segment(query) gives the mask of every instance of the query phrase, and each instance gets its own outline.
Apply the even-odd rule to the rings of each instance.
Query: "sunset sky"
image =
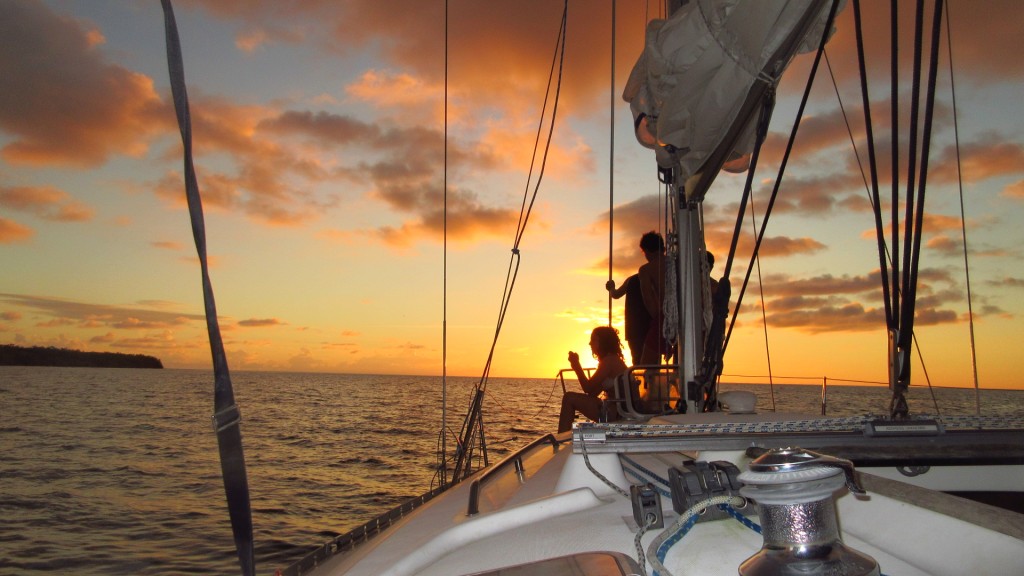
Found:
[[[175,5],[182,42],[218,312],[232,369],[441,375],[444,268],[442,214],[445,79],[444,1],[387,0],[176,0]],[[180,141],[170,97],[160,3],[122,0],[3,0],[0,11],[0,343],[154,355],[173,368],[209,368],[199,273],[183,192]],[[559,0],[486,1],[452,0],[449,4],[447,337],[449,375],[481,374],[495,330],[562,11]],[[834,90],[823,67],[790,164],[760,260],[771,367],[776,376],[883,381],[887,347],[872,216]],[[567,350],[586,352],[589,330],[607,320],[611,0],[570,0],[565,70],[552,149],[522,244],[519,275],[494,357],[492,376],[551,377],[566,363]],[[984,388],[1019,388],[1024,287],[1024,114],[1020,113],[1024,62],[1018,55],[1024,14],[1017,1],[980,2],[951,1],[957,113],[980,381]],[[916,334],[933,385],[973,386],[949,67],[943,43]],[[660,226],[654,153],[637,145],[622,88],[641,47],[645,21],[659,14],[658,2],[617,0],[614,171],[614,278],[620,282],[640,264],[639,235]],[[767,375],[766,336],[756,272],[724,363],[726,375]],[[811,59],[803,55],[788,70],[755,189],[757,217],[762,214]],[[862,157],[866,158],[854,46],[852,5],[839,16],[828,54]],[[745,175],[722,175],[704,204],[708,246],[723,264]],[[887,45],[869,52],[874,116],[884,126],[889,111],[888,21],[869,26],[867,41]],[[731,281],[738,292],[751,245],[748,225]],[[880,22],[889,2],[865,1],[865,21]],[[889,143],[888,129],[875,128],[880,142]],[[622,302],[613,305],[620,329]],[[926,383],[918,365],[913,383]]]

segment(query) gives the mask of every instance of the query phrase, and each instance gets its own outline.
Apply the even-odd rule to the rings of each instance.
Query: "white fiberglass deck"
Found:
[[[618,552],[637,559],[634,537],[637,530],[630,501],[606,485],[587,468],[582,454],[573,452],[568,434],[541,444],[517,456],[522,465],[498,467],[476,486],[478,514],[468,515],[473,482],[466,481],[424,505],[384,533],[347,554],[326,561],[313,574],[385,575],[443,575],[472,574],[588,551]],[[878,560],[884,574],[916,575],[935,574],[1017,574],[1024,563],[1024,542],[1019,535],[1009,535],[872,491],[872,487],[886,487],[885,481],[868,482],[869,498],[861,501],[846,493],[837,499],[844,543]],[[703,575],[736,573],[737,566],[760,549],[762,537],[734,518],[699,523],[668,552],[664,565],[674,574]],[[667,477],[667,467],[681,463],[685,456],[678,451],[622,455],[614,453],[590,454],[591,464],[622,489],[649,479],[645,475]],[[928,498],[941,497],[960,509],[987,507],[928,491]],[[743,451],[715,452],[713,459],[727,458],[745,469]],[[661,497],[667,527],[677,519],[670,498]],[[646,532],[642,540],[644,551],[660,530]],[[913,499],[916,488],[901,484],[903,497]],[[1024,525],[1015,527],[1024,534]]]

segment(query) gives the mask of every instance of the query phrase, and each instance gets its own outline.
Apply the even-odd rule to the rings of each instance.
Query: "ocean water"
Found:
[[[15,367],[0,367],[0,575],[68,574],[239,574],[224,498],[216,442],[212,427],[212,374],[202,371]],[[242,372],[231,375],[242,416],[242,432],[251,493],[259,574],[270,574],[302,557],[311,548],[432,487],[441,419],[440,377],[386,376]],[[562,386],[554,379],[490,379],[483,418],[492,462],[555,427]],[[888,409],[888,392],[879,388],[829,386],[829,415],[884,414]],[[936,389],[934,402],[927,390],[913,390],[911,412],[947,414],[974,414],[974,391]],[[775,386],[775,409],[818,412],[822,393],[816,386]],[[448,426],[450,447],[458,431],[476,379],[448,378]],[[1017,416],[1024,414],[1024,391],[981,391],[983,414]],[[732,386],[758,391],[762,411],[773,406],[766,387]]]

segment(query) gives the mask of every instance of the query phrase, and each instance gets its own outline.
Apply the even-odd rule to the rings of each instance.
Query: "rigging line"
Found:
[[[892,254],[898,255],[900,251],[899,236],[899,162],[900,158],[899,147],[899,99],[898,95],[899,81],[899,65],[898,0],[890,0],[891,70],[890,88],[891,110],[891,125],[890,132],[892,136],[891,151],[892,158],[891,177],[891,220],[890,224],[893,244]],[[900,274],[900,266],[898,257],[894,259],[890,253],[888,260],[892,269],[891,284],[892,288],[891,299],[893,307],[893,319],[899,318],[901,305],[899,294],[901,290],[899,282]]]
[[[913,337],[913,342],[918,355],[927,384],[927,386],[931,396],[936,415],[941,415],[934,389],[931,384],[930,378],[927,371],[926,365],[923,358],[916,334]]]
[[[759,256],[755,260],[757,269],[763,326],[764,327],[765,347],[767,360],[768,374],[773,413],[776,409],[774,386],[768,331],[768,325],[766,315],[764,294],[763,291],[763,282],[761,272]],[[752,227],[755,237],[757,227],[753,195],[750,200],[751,217]]]
[[[820,63],[828,37],[833,25],[839,1],[834,1],[831,5],[830,11],[812,64],[801,100],[778,172],[757,239],[741,286],[736,305],[723,348],[723,353],[728,344],[753,268],[753,259],[757,256],[766,231],[767,225],[780,189],[783,176],[789,161],[799,128]],[[729,258],[727,265],[731,268],[732,260],[742,222],[743,215],[742,210],[738,216]],[[744,197],[749,193],[745,189]],[[748,187],[750,181],[748,176]]]
[[[945,16],[947,43],[948,58],[950,73],[951,95],[953,114],[953,123],[958,181],[959,198],[961,215],[961,226],[966,284],[972,364],[975,393],[976,415],[981,414],[978,371],[975,338],[974,319],[966,229],[966,220],[963,193],[963,180],[962,176],[958,128],[958,111],[955,93],[954,71],[950,22],[950,8],[947,4]]]
[[[913,324],[913,315],[918,293],[918,270],[921,260],[921,242],[923,234],[925,214],[925,196],[927,188],[929,155],[932,143],[932,123],[935,113],[935,87],[939,66],[939,45],[942,38],[942,0],[937,0],[935,4],[935,11],[932,24],[932,48],[930,54],[931,59],[928,70],[928,87],[927,98],[925,102],[925,125],[922,137],[921,170],[920,185],[918,189],[918,211],[914,225],[913,246],[911,280],[910,285],[905,288],[909,299],[904,308],[910,308],[906,313],[908,322],[912,332]]]
[[[511,257],[494,337],[490,348],[481,380],[478,385],[481,389],[485,389],[497,342],[511,298],[521,258],[520,257],[519,247],[542,180],[553,135],[563,73],[567,26],[568,0],[565,0],[558,40],[557,41],[542,114],[546,110],[556,63],[559,64],[548,134],[537,179],[532,196],[528,205],[526,203],[529,185],[524,193],[523,205],[526,209],[521,209],[520,219]],[[533,165],[532,160],[530,174],[532,178]],[[538,140],[542,130],[538,127]],[[534,158],[536,158],[536,144],[535,142]],[[543,127],[543,117],[539,125]]]
[[[774,106],[775,90],[767,90],[765,95],[756,132],[756,141],[744,186],[736,221],[722,279],[730,278],[732,266],[738,246],[739,237],[742,230],[746,207],[749,203],[752,195],[753,180],[763,144],[767,135],[768,127]],[[731,318],[729,327],[726,332],[722,346],[722,356],[728,347],[734,325],[739,314],[739,309],[742,298],[742,292],[739,297]]]
[[[565,50],[567,38],[567,22],[568,0],[565,1],[562,20],[560,50],[556,49],[556,56],[558,64],[558,72],[555,87],[554,101],[552,105],[551,118],[545,148],[541,160],[541,165],[526,214],[516,240],[516,247],[520,243],[530,216],[544,175],[557,115],[563,74],[564,70]]]
[[[914,55],[913,64],[910,130],[908,148],[907,182],[904,227],[903,264],[902,283],[902,299],[907,299],[910,280],[910,265],[912,245],[912,236],[914,217],[914,199],[917,170],[917,138],[920,109],[920,83],[923,36],[924,0],[918,0],[915,17]],[[898,344],[901,349],[907,349],[909,344],[908,336],[904,336],[907,315],[905,305],[898,320],[900,332]]]
[[[753,180],[762,147],[767,135],[768,127],[774,106],[774,90],[768,90],[765,94],[756,130],[756,140],[746,178],[734,229],[722,276],[724,278],[729,278],[737,249],[739,237],[742,230],[745,213],[752,192]]]
[[[444,458],[447,454],[447,437],[445,433],[447,426],[447,294],[448,214],[448,145],[449,61],[449,2],[446,0],[444,8],[444,101],[443,188],[443,289],[442,352],[442,397],[441,450],[442,459],[440,485],[444,487],[447,483],[447,472]]]
[[[553,397],[558,384],[557,375],[552,384],[551,388],[547,397],[543,402],[541,402],[537,411],[531,415],[525,418],[521,417],[519,419],[520,421],[525,420],[531,421],[535,419],[551,407],[550,401]]]
[[[521,260],[519,246],[542,180],[554,128],[564,63],[567,22],[568,0],[565,0],[561,22],[543,107],[538,130],[537,142],[539,140],[548,99],[551,93],[551,84],[556,61],[558,65],[558,77],[548,136],[535,188],[528,208],[522,207],[507,274],[494,335],[480,380],[475,387],[476,392],[462,429],[465,447],[462,454],[470,454],[466,459],[471,458],[471,445],[476,439],[472,432],[479,424],[479,433],[482,459],[486,465],[487,460],[486,445],[484,441],[482,411],[482,398],[489,376],[497,343],[510,302]],[[525,206],[537,153],[536,141],[523,201]],[[462,467],[463,456],[459,457],[453,477],[457,478]],[[469,473],[470,468],[467,464],[463,477]]]
[[[827,67],[837,99],[847,132],[862,179],[869,204],[874,210],[875,206],[867,176],[864,169],[863,161],[860,156],[847,112],[838,87],[833,68],[831,66],[827,48],[824,56]]]
[[[563,40],[565,34],[567,5],[563,12],[563,18],[561,23],[551,64],[548,81],[536,132],[533,152],[526,182],[523,192],[523,198],[521,204],[521,208],[514,245],[518,246],[520,238],[520,231],[525,227],[524,218],[531,181],[533,180],[533,173],[536,166],[537,152],[543,132],[544,122],[546,118],[552,83],[558,61],[559,48]]]
[[[871,115],[870,99],[867,81],[866,62],[860,6],[860,0],[853,1],[859,73],[861,81],[861,92],[869,160],[869,168],[871,179],[872,210],[875,222],[876,236],[879,247],[879,254],[880,274],[882,282],[886,323],[889,330],[894,329],[894,317],[890,299],[888,269],[883,250],[884,240],[884,232],[881,215],[878,175]]]
[[[875,209],[874,199],[871,194],[870,184],[869,184],[859,152],[848,116],[838,86],[826,49],[825,56],[826,64],[829,70],[837,100],[847,129],[847,132],[856,161],[861,174],[867,199],[872,208]],[[889,265],[893,265],[893,259],[887,245],[883,242],[886,261]],[[894,285],[894,290],[893,295],[898,296],[898,291]]]
[[[609,92],[610,100],[610,128],[609,163],[609,226],[608,249],[609,253],[608,262],[608,281],[613,280],[613,255],[614,207],[614,173],[615,115],[615,67],[616,45],[616,0],[611,0],[611,43],[610,88]],[[610,290],[607,297],[608,311],[608,325],[612,326],[612,303],[613,299]]]
[[[202,286],[207,329],[214,371],[214,425],[218,442],[221,468],[232,531],[241,570],[245,576],[253,576],[256,570],[251,502],[240,429],[241,415],[235,402],[226,354],[219,326],[212,284],[209,273],[204,215],[193,159],[191,118],[184,74],[183,56],[176,21],[170,0],[161,0],[164,18],[168,70],[175,110],[183,147],[185,191],[195,246],[200,263]]]
[[[924,206],[929,162],[929,157],[935,102],[935,94],[938,68],[939,48],[941,40],[943,1],[937,0],[934,9],[928,82],[921,159],[919,185],[917,196],[916,218],[913,243],[911,282],[906,288],[906,294],[909,298],[905,308],[905,314],[912,332],[916,302],[917,285],[923,227]]]

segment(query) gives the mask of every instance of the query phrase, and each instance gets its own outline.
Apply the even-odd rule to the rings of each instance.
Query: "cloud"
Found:
[[[311,44],[329,52],[348,52],[368,38],[385,56],[380,66],[365,70],[343,89],[350,100],[370,105],[371,113],[359,120],[315,110],[280,110],[286,102],[242,105],[192,87],[191,105],[197,169],[206,207],[245,215],[275,227],[307,225],[341,202],[343,191],[320,186],[338,181],[368,185],[370,197],[401,213],[402,221],[381,217],[363,227],[364,236],[397,246],[440,236],[443,218],[436,204],[443,186],[441,115],[445,82],[436,64],[444,49],[434,30],[422,24],[443,15],[438,6],[414,2],[383,6],[376,2],[286,2],[255,5],[228,0],[218,3],[182,1],[181,10],[202,9],[237,26],[236,46],[249,54],[273,42]],[[110,63],[103,52],[103,34],[86,23],[56,14],[41,4],[15,2],[3,4],[11,30],[0,59],[15,67],[0,82],[11,82],[6,94],[28,109],[0,105],[0,129],[14,137],[3,152],[8,162],[96,166],[115,154],[142,155],[155,137],[175,134],[171,106],[156,94],[150,78]],[[472,180],[494,182],[481,175],[488,170],[525,171],[547,80],[549,62],[562,7],[540,2],[526,19],[517,8],[491,4],[452,11],[452,54],[460,60],[450,79],[451,122],[461,124],[461,134],[450,142],[448,152],[459,187],[450,190],[449,232],[454,241],[508,234],[517,215],[502,192],[492,192]],[[551,146],[548,173],[588,173],[594,162],[586,141],[570,132]],[[586,72],[565,81],[561,117],[604,108],[592,106],[593,89],[604,81]],[[150,185],[159,196],[180,207],[184,205],[180,173],[176,170]],[[26,238],[26,231],[7,224],[4,242]],[[83,219],[92,215],[67,206],[62,217]],[[596,21],[604,16],[580,10],[572,17]],[[34,66],[24,54],[36,54],[48,66]],[[77,96],[73,113],[65,104],[68,93]],[[167,149],[167,161],[179,150],[176,144]],[[496,25],[489,33],[481,28],[487,21]],[[584,43],[573,50],[595,49]]]
[[[267,318],[265,319],[248,319],[239,321],[236,325],[243,327],[270,327],[285,324],[276,318]]]
[[[169,250],[174,251],[180,251],[185,249],[185,246],[179,242],[173,241],[155,241],[150,243],[150,245],[156,248]]]
[[[764,291],[766,295],[777,297],[810,295],[814,296],[842,294],[862,294],[868,292],[881,290],[880,278],[876,270],[870,274],[857,276],[846,275],[838,276],[827,274],[806,278],[794,278],[787,275],[777,274],[765,275],[764,280]]]
[[[1024,24],[1024,15],[1021,15],[1015,0],[995,0],[985,3],[985,9],[979,10],[973,5],[945,4],[952,35],[959,82],[990,84],[1004,81],[1008,77],[1024,74],[1024,63],[1011,58],[994,58],[992,54],[1011,54]],[[880,80],[889,76],[889,5],[884,3],[861,3],[864,22],[885,24],[864,26],[864,43],[867,48],[866,60],[875,77]],[[828,44],[829,54],[854,54],[856,38],[853,23],[853,5],[849,3],[835,24],[840,31]],[[901,37],[913,39],[914,3],[898,2]],[[841,81],[851,81],[857,62],[851,62],[848,68],[836,67]],[[902,68],[908,70],[912,59],[913,50],[908,46],[900,50]],[[926,25],[930,27],[931,15],[926,15]],[[942,34],[946,33],[944,20]]]
[[[262,121],[258,128],[272,134],[305,138],[319,145],[353,150],[362,159],[343,169],[344,177],[372,184],[368,197],[382,203],[393,211],[410,215],[410,219],[399,225],[383,225],[363,230],[362,235],[395,246],[406,246],[422,237],[441,238],[444,230],[445,204],[439,167],[443,165],[444,135],[436,130],[419,127],[382,126],[327,112],[287,111],[280,115]],[[514,228],[518,211],[509,208],[489,206],[473,190],[451,186],[447,193],[447,228],[449,239],[466,241],[485,236],[507,236]],[[455,166],[472,166],[474,170],[498,168],[502,163],[485,148],[468,148],[453,142],[449,147],[449,161]],[[353,233],[336,231],[329,235],[344,237]]]
[[[205,321],[205,316],[198,314],[191,314],[155,309],[114,306],[38,296],[4,293],[0,293],[0,300],[11,306],[26,309],[49,318],[46,322],[61,324],[72,324],[91,327],[104,326],[121,329],[139,329],[162,328],[185,325],[193,321]]]
[[[803,278],[780,274],[764,276],[763,292],[765,296],[766,322],[771,328],[789,328],[813,334],[829,332],[854,332],[885,329],[884,308],[879,274],[877,270],[868,274],[835,276],[828,274]],[[948,270],[927,268],[919,271],[915,316],[915,325],[929,325],[960,322],[966,320],[949,307],[963,302],[964,296],[957,283]],[[752,313],[760,322],[760,310],[757,303],[745,304],[740,314]],[[1002,313],[996,306],[976,313],[976,317]]]
[[[133,316],[129,316],[121,320],[108,323],[108,325],[115,328],[128,330],[147,329],[160,329],[187,324],[189,319],[178,316],[171,319],[159,320],[152,319],[148,320],[142,320]]]
[[[301,192],[327,180],[370,184],[369,197],[404,215],[398,224],[389,219],[364,226],[363,235],[398,247],[425,237],[440,238],[442,217],[436,201],[441,196],[444,147],[441,112],[445,85],[437,63],[444,50],[435,33],[422,24],[443,15],[439,7],[414,1],[383,6],[376,2],[313,2],[254,5],[228,1],[223,3],[192,3],[216,16],[240,24],[246,51],[267,42],[311,42],[332,51],[348,52],[368,39],[383,55],[383,63],[361,73],[343,89],[350,100],[371,106],[371,113],[355,119],[319,110],[290,109],[275,113],[268,108],[247,115],[232,114],[229,105],[199,99],[193,107],[198,154],[203,155],[219,150],[230,151],[238,171],[201,169],[200,185],[214,208],[241,211],[272,225],[305,225],[339,200]],[[451,50],[460,60],[450,78],[450,122],[459,125],[459,136],[448,143],[450,167],[460,187],[449,191],[449,238],[467,241],[513,229],[518,210],[508,208],[506,198],[471,181],[486,170],[525,171],[536,130],[536,120],[547,80],[548,63],[562,8],[540,2],[526,19],[517,8],[491,4],[452,11],[453,41],[461,44]],[[591,150],[584,140],[570,134],[552,145],[548,172],[586,173],[593,163]],[[161,195],[181,203],[179,178],[175,175],[157,186]],[[561,113],[570,115],[572,94],[593,94],[565,86]],[[591,87],[604,82],[583,73],[573,80]],[[488,21],[496,25],[490,32],[481,29]],[[601,17],[578,11],[588,20]],[[537,25],[537,18],[545,19],[547,26]]]
[[[406,73],[399,73],[383,70],[368,70],[357,81],[345,87],[345,92],[357,101],[370,102],[377,106],[409,108],[413,107],[417,108],[427,105],[436,106],[444,101],[443,85],[429,84],[422,78]]]
[[[1024,289],[1024,278],[1010,277],[1004,277],[1002,278],[988,281],[987,284],[994,287],[1006,287],[1016,289]]]
[[[35,323],[38,328],[62,328],[66,327],[91,329],[100,328],[114,329],[91,337],[84,341],[77,337],[69,338],[62,333],[54,337],[45,337],[42,332],[34,334],[31,338],[32,342],[22,334],[16,334],[16,340],[24,344],[55,346],[78,349],[89,349],[86,344],[111,348],[158,350],[190,350],[204,347],[203,338],[177,341],[175,330],[187,327],[194,322],[201,323],[203,316],[168,312],[146,308],[121,307],[26,295],[0,293],[0,300],[11,306],[17,306],[31,311],[32,315],[48,319]],[[151,304],[155,307],[177,307],[176,304],[158,301]],[[146,333],[125,338],[118,336],[116,331],[127,331],[133,334]],[[21,312],[5,312],[3,318],[20,316]]]
[[[765,257],[772,256],[789,256],[799,254],[809,254],[821,251],[826,249],[825,245],[811,238],[793,238],[777,236],[775,237],[766,237],[762,242],[760,250],[760,255]]]
[[[954,147],[944,149],[938,159],[930,165],[929,180],[934,177],[937,182],[954,183],[958,181],[958,158],[960,170],[967,181],[976,182],[992,178],[1010,175],[1017,176],[1024,174],[1024,147],[1018,142],[1014,142],[999,134],[988,133],[979,137],[978,141],[960,144],[959,150]]]
[[[0,148],[0,157],[12,164],[90,167],[102,164],[113,154],[140,155],[145,152],[151,137],[168,129],[171,116],[146,76],[106,62],[100,50],[102,34],[80,22],[54,13],[42,2],[11,0],[0,3],[0,68],[0,127],[11,139]]]
[[[936,236],[926,241],[926,247],[929,249],[947,256],[963,255],[963,244],[961,239],[957,238],[952,238],[948,236]]]
[[[0,186],[0,205],[10,209],[30,213],[44,220],[67,222],[78,222],[91,220],[94,213],[92,209],[70,197],[67,193],[52,187],[6,187]]]
[[[0,244],[10,244],[24,242],[30,239],[35,233],[32,229],[7,218],[0,217]]]
[[[260,123],[278,112],[267,107],[236,105],[222,98],[198,96],[193,99],[191,107],[199,188],[205,205],[213,209],[245,214],[260,222],[275,226],[297,226],[311,221],[336,202],[332,197],[319,197],[309,190],[333,177],[324,167],[319,156],[313,151],[290,147],[258,131]],[[177,206],[185,207],[184,185],[180,172],[172,171],[152,185],[156,194]],[[223,155],[230,161],[225,165],[218,161]]]
[[[1024,180],[1020,180],[1009,185],[1002,191],[1001,195],[1005,197],[1016,199],[1024,199]]]
[[[140,337],[119,339],[109,343],[112,348],[154,350],[187,350],[196,349],[204,347],[203,343],[199,340],[181,341],[177,341],[172,331],[165,331]]]
[[[614,219],[616,231],[613,250],[614,274],[633,274],[645,260],[638,247],[639,239],[643,234],[656,228],[664,218],[660,197],[654,195],[646,195],[615,207]],[[716,268],[720,271],[730,245],[735,223],[735,206],[720,207],[707,202],[704,206],[704,220],[707,249],[716,254]],[[766,236],[762,243],[760,254],[764,257],[789,257],[804,254],[812,254],[827,250],[826,245],[811,237]],[[586,231],[593,235],[606,235],[609,215],[607,211],[596,217]],[[748,255],[753,248],[753,239],[744,233],[737,245],[737,254]],[[591,264],[587,269],[603,273],[608,270],[608,262],[606,257]]]
[[[55,318],[50,320],[36,323],[35,327],[46,328],[51,328],[67,326],[72,326],[77,324],[77,322],[67,318]]]
[[[818,306],[808,309],[796,309],[779,312],[771,312],[766,315],[768,325],[774,328],[793,328],[810,333],[839,332],[856,332],[878,330],[885,326],[884,311],[878,308],[866,308],[860,303],[852,302],[847,304]],[[775,310],[770,303],[767,309]]]

